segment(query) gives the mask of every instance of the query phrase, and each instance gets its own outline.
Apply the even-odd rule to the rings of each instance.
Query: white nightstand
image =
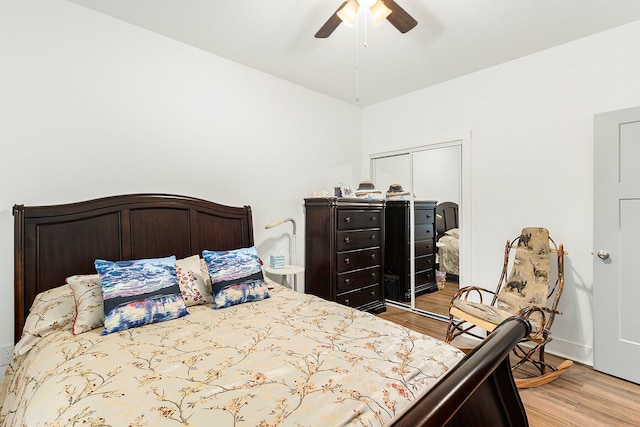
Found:
[[[286,286],[286,277],[289,275],[293,275],[293,289],[297,292],[297,274],[304,272],[304,267],[293,265],[285,265],[284,268],[275,269],[270,267],[266,265],[263,265],[263,270],[268,273],[282,276],[282,285]]]

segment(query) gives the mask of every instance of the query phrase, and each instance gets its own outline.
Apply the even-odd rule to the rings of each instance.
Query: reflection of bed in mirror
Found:
[[[439,270],[445,272],[449,278],[457,278],[459,275],[459,227],[458,205],[453,202],[441,202],[436,207],[436,241]]]

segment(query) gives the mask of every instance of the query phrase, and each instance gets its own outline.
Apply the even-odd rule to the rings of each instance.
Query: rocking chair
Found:
[[[520,360],[512,366],[512,371],[527,362],[531,363],[541,372],[538,376],[524,379],[516,378],[516,385],[520,388],[527,388],[545,384],[560,376],[572,366],[573,362],[568,359],[555,368],[545,361],[544,348],[552,339],[550,330],[556,314],[561,314],[557,309],[564,285],[564,252],[562,243],[558,246],[549,236],[549,232],[545,228],[529,227],[522,230],[521,235],[512,241],[506,241],[503,270],[497,288],[494,292],[478,287],[466,287],[461,289],[453,296],[449,311],[450,317],[445,341],[450,342],[458,336],[465,334],[478,338],[483,338],[473,332],[475,326],[490,332],[505,319],[515,315],[527,318],[532,326],[532,333],[514,348],[513,352]],[[552,254],[557,255],[557,274],[552,287],[551,263]],[[484,293],[492,294],[492,300],[489,305],[483,304]],[[469,301],[468,297],[473,294],[478,296],[479,302]],[[516,256],[510,257],[513,248]],[[511,263],[511,272],[507,271]],[[550,307],[545,306],[550,300]]]

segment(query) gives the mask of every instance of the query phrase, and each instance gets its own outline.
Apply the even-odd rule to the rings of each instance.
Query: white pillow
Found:
[[[68,277],[66,281],[73,291],[73,295],[75,302],[75,313],[72,330],[73,334],[76,335],[100,327],[104,325],[104,303],[103,299],[101,281],[97,273],[93,275],[77,275]]]
[[[208,273],[204,275],[201,267],[201,263],[199,255],[195,255],[176,261],[176,270],[181,293],[185,302],[186,306],[190,306],[202,304],[213,303],[213,298],[211,290],[211,285],[207,286]]]
[[[58,287],[45,291],[37,295],[31,307],[24,326],[21,338],[14,348],[14,353],[17,357],[27,352],[38,342],[44,337],[52,332],[71,329],[73,319],[75,312],[75,304],[71,289],[68,285],[63,285]]]

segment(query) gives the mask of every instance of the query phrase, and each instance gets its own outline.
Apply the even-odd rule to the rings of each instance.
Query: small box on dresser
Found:
[[[366,311],[378,313],[386,310],[383,275],[384,267],[384,201],[331,197],[327,198],[305,198],[305,291],[323,298]]]
[[[402,301],[407,301],[411,300],[410,263],[410,202],[403,200],[387,200],[385,211],[385,273],[397,276],[399,280],[399,289],[397,293]],[[415,296],[438,290],[436,279],[435,210],[437,201],[414,200],[415,224]]]

